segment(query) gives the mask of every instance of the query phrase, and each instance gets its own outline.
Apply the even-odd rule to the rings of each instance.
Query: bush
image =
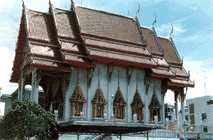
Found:
[[[20,139],[24,139],[35,136],[35,138],[40,139],[58,139],[57,126],[58,125],[54,115],[48,111],[46,111],[42,108],[36,102],[32,102],[28,100],[21,102],[17,100],[16,100],[0,122],[0,133],[4,138],[8,139],[12,139],[16,138]]]

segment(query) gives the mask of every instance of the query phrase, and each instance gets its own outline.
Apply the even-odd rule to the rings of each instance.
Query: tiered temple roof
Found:
[[[72,71],[72,67],[88,69],[96,66],[96,63],[102,63],[106,64],[110,63],[114,63],[114,65],[126,67],[131,66],[137,69],[149,70],[152,77],[157,78],[164,78],[169,79],[168,86],[173,87],[193,87],[194,83],[190,81],[188,74],[183,67],[183,65],[171,36],[167,38],[157,36],[154,27],[138,27],[139,23],[137,17],[133,18],[127,17],[106,12],[87,8],[78,6],[67,10],[55,8],[50,4],[49,13],[44,13],[26,9],[23,4],[23,8],[16,51],[10,82],[18,83],[21,71],[30,68],[36,68],[44,70],[49,70],[65,72]]]

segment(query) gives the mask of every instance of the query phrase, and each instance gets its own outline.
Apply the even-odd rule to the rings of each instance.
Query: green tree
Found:
[[[2,132],[0,132],[0,135],[7,139],[12,139],[16,138],[24,140],[25,139],[35,136],[36,139],[58,139],[57,126],[58,125],[54,115],[48,111],[46,111],[35,102],[33,102],[26,100],[22,102],[16,100],[0,122],[0,128]]]

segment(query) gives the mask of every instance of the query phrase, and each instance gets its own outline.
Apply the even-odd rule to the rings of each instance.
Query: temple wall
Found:
[[[83,92],[84,97],[88,100],[87,101],[85,108],[85,118],[88,120],[92,120],[92,101],[95,95],[95,93],[98,87],[98,71],[100,67],[100,83],[104,96],[107,101],[107,105],[106,105],[105,109],[107,116],[108,119],[111,119],[112,111],[112,104],[115,97],[116,92],[118,88],[118,70],[120,73],[120,89],[124,99],[127,104],[125,112],[126,112],[126,116],[125,117],[126,121],[131,122],[132,120],[132,111],[131,106],[136,90],[136,74],[138,74],[138,87],[139,93],[144,104],[145,105],[143,113],[144,113],[144,121],[148,116],[148,122],[149,120],[150,114],[149,109],[148,107],[151,101],[151,99],[153,95],[153,89],[154,81],[156,86],[155,89],[156,94],[161,105],[163,106],[163,96],[161,93],[161,80],[157,79],[151,79],[147,99],[147,106],[146,105],[146,88],[144,84],[144,80],[145,72],[146,71],[133,69],[133,71],[129,85],[126,79],[126,68],[124,67],[119,67],[115,66],[112,75],[110,83],[108,80],[107,67],[107,65],[101,64],[97,64],[95,69],[93,75],[90,87],[88,86],[87,75],[87,70],[82,70],[84,69],[79,70],[79,77],[81,88]],[[69,118],[70,116],[71,109],[70,102],[70,97],[72,96],[77,83],[77,69],[73,69],[70,81],[69,87],[67,91],[65,107],[66,105],[68,109],[66,109],[65,118]],[[161,111],[161,119],[162,121],[163,111]],[[112,95],[114,96],[112,100]]]

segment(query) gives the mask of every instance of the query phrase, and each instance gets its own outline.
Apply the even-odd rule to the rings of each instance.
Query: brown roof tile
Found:
[[[52,38],[52,31],[50,30],[54,30],[52,26],[53,26],[50,21],[51,19],[51,15],[43,13],[30,10],[26,12],[27,17],[28,29],[28,33],[29,38],[50,42],[54,40],[54,38]],[[51,27],[48,27],[49,26]]]
[[[165,38],[158,37],[158,40],[161,46],[162,50],[164,54],[164,58],[170,63],[181,64],[181,62],[179,60],[178,56],[175,51],[174,46],[173,48],[172,42]]]
[[[185,70],[180,67],[179,69],[179,67],[175,67],[171,66],[170,68],[172,72],[178,76],[187,77],[188,79],[188,75]]]
[[[129,46],[121,44],[116,43],[112,43],[100,40],[88,39],[87,37],[85,40],[86,45],[91,45],[100,47],[104,49],[112,50],[117,51],[123,51],[129,53],[133,53],[133,54],[135,53],[139,55],[149,55],[150,57],[150,53],[146,50],[143,48],[138,46],[138,47]]]
[[[73,54],[64,53],[65,58],[64,58],[63,62],[70,64],[74,67],[77,66],[81,67],[85,67],[90,68],[95,66],[93,63],[85,62],[81,56]]]
[[[108,13],[106,12],[99,11],[81,7],[76,7],[76,12],[80,28],[81,33],[84,33],[99,36],[113,39],[123,41],[140,44],[144,45],[143,44],[140,34],[135,21],[133,19],[126,17]]]
[[[57,62],[49,61],[48,61],[44,59],[38,59],[34,57],[30,58],[32,59],[31,67],[36,67],[42,69],[51,70],[58,71],[56,70],[63,71],[72,71],[70,67],[65,67],[61,65],[60,66]]]
[[[76,34],[76,30],[78,29],[74,28],[76,23],[74,15],[74,12],[70,11],[67,11],[59,9],[54,9],[53,12],[56,26],[58,34],[58,36],[66,37],[71,38],[77,38]]]
[[[78,48],[77,44],[72,43],[63,41],[60,41],[62,51],[65,52],[63,51],[69,52],[73,52],[81,54],[80,53],[80,52]]]
[[[169,65],[164,58],[151,58],[160,66],[164,66],[168,67]]]
[[[155,38],[154,34],[152,30],[144,27],[141,27],[141,30],[144,38],[147,45],[147,49],[153,54],[162,54]]]
[[[30,52],[32,55],[36,55],[50,57],[55,58],[55,51],[53,47],[39,45],[31,44],[30,42],[29,46]]]
[[[155,66],[156,64],[150,59],[148,59],[140,57],[133,56],[126,54],[127,55],[116,53],[112,53],[105,50],[101,50],[103,51],[92,49],[91,48],[89,49],[90,53],[90,57],[95,56],[103,58],[107,58],[114,59],[114,61],[117,60],[126,61],[127,63],[125,64],[128,64],[128,61],[130,66],[132,63],[138,63],[138,66],[143,66],[144,64],[149,65]]]
[[[152,68],[152,72],[153,72],[152,76],[163,77],[167,76],[171,77],[175,77],[175,75],[168,69],[169,70],[164,69]]]
[[[177,86],[190,87],[194,87],[194,83],[192,81],[188,80],[174,79],[170,79],[170,82],[167,84],[170,86]]]

